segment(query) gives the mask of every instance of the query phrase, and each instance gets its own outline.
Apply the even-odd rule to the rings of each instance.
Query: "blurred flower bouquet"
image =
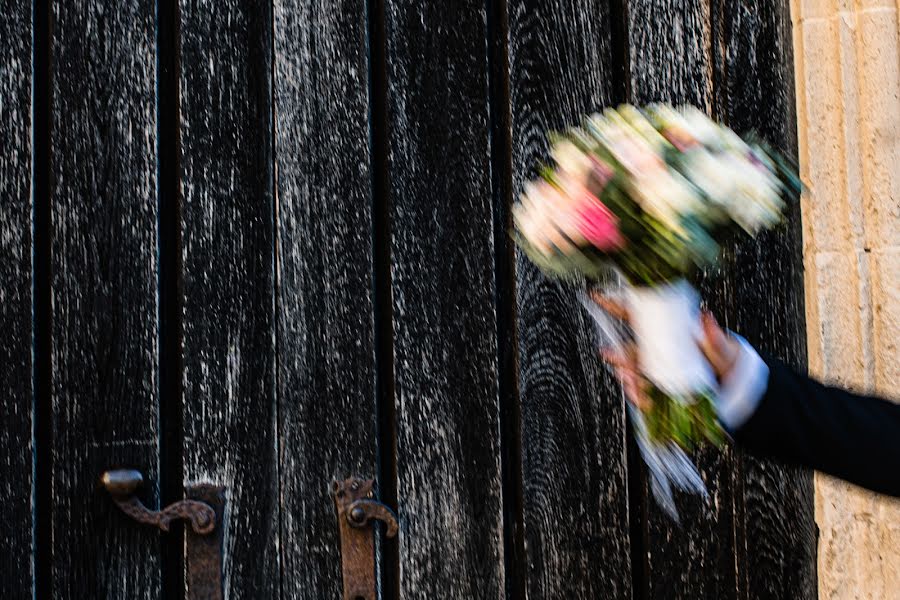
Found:
[[[663,457],[662,476],[684,488],[704,490],[698,475],[673,465],[688,462],[683,452],[704,441],[719,445],[724,437],[714,410],[715,379],[695,342],[699,328],[699,296],[686,280],[693,272],[716,261],[723,241],[741,231],[751,236],[780,222],[787,198],[799,196],[801,186],[794,167],[760,140],[744,139],[696,109],[653,105],[640,109],[628,105],[586,118],[581,126],[551,137],[554,166],[541,166],[539,179],[528,184],[513,211],[516,241],[535,264],[548,274],[575,281],[599,282],[613,267],[627,282],[625,297],[641,369],[651,385],[649,408],[631,411],[644,455],[649,465]],[[598,324],[611,331],[599,311],[591,311]]]

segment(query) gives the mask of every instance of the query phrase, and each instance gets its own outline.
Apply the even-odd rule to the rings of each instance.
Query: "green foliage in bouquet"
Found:
[[[663,393],[655,386],[651,386],[649,392],[649,406],[643,413],[649,436],[652,441],[662,443],[671,440],[687,450],[692,450],[698,441],[703,440],[715,446],[721,446],[725,440],[725,433],[717,418],[711,394],[701,394],[687,402],[682,402]]]

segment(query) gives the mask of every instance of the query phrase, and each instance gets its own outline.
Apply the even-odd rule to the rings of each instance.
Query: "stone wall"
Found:
[[[803,202],[807,327],[810,373],[827,381],[900,399],[900,64],[898,0],[792,0],[796,69],[798,127],[801,170],[811,189]],[[817,473],[816,517],[820,530],[819,553],[819,595],[821,599],[900,598],[900,502],[888,500]]]

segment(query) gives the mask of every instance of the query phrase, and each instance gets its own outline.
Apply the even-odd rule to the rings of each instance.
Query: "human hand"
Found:
[[[740,343],[720,327],[710,312],[704,310],[701,314],[702,336],[697,342],[719,382],[727,378],[733,370],[740,352]],[[641,372],[637,347],[632,343],[619,350],[603,349],[600,355],[614,370],[623,387],[627,399],[644,412],[651,406],[648,394],[649,384]],[[626,305],[600,293],[593,293],[592,298],[601,308],[614,317],[630,324],[630,315]]]

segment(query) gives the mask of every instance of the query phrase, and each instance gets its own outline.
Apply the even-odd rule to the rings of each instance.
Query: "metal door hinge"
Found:
[[[344,600],[377,600],[375,564],[375,551],[373,521],[382,521],[385,525],[385,535],[390,538],[397,534],[398,526],[394,513],[386,506],[373,498],[374,479],[366,480],[352,477],[342,481],[333,481],[333,494],[336,507],[341,543],[341,553],[344,596]]]
[[[186,600],[223,600],[223,567],[222,563],[224,534],[224,526],[217,526],[211,535],[204,535],[194,531],[186,531],[186,552],[185,561],[186,583]],[[224,487],[211,484],[197,484],[186,488],[186,496],[194,501],[202,502],[214,508],[217,523],[223,523],[226,500]]]

